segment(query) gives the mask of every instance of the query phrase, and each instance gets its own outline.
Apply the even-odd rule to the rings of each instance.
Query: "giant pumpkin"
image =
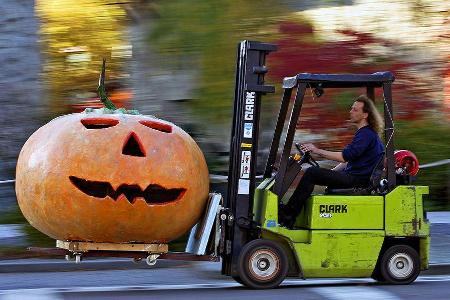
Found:
[[[96,110],[89,112],[67,115],[56,118],[36,131],[26,142],[19,155],[16,173],[16,193],[20,208],[31,225],[52,238],[62,240],[124,243],[128,242],[165,243],[182,235],[199,219],[206,205],[209,187],[209,175],[203,154],[192,138],[180,128],[171,123],[147,116],[118,113],[101,113],[106,110]]]

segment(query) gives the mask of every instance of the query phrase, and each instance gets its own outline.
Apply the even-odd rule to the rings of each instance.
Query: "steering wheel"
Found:
[[[302,156],[299,162],[300,164],[307,163],[311,165],[311,166],[320,167],[316,160],[312,157],[310,151],[305,152],[305,151],[302,150],[299,143],[295,143],[295,145],[297,149],[301,155]]]

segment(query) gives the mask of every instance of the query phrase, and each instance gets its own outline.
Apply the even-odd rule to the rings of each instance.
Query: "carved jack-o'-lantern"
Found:
[[[94,112],[67,115],[55,119],[35,132],[24,145],[18,160],[16,175],[16,192],[19,205],[26,219],[37,229],[55,239],[103,242],[168,242],[185,233],[200,217],[205,207],[208,195],[209,181],[207,166],[202,152],[190,136],[174,124],[147,116],[123,114],[104,114]]]

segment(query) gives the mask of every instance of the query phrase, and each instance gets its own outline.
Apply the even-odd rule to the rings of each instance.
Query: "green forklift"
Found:
[[[395,78],[391,72],[379,72],[372,74],[319,74],[301,73],[283,80],[283,94],[271,145],[262,179],[256,172],[260,113],[262,95],[274,92],[274,86],[264,85],[264,76],[268,71],[265,62],[266,56],[277,48],[273,44],[244,41],[238,45],[238,55],[236,71],[236,84],[228,182],[228,191],[219,214],[221,221],[219,251],[222,261],[222,273],[251,288],[275,288],[288,276],[300,278],[371,277],[377,281],[395,284],[408,284],[414,281],[421,271],[428,269],[430,238],[430,226],[423,208],[423,195],[428,194],[428,186],[412,186],[409,172],[398,172],[406,166],[399,166],[394,155],[394,129],[391,87]],[[298,145],[294,148],[294,134],[298,124],[305,93],[310,90],[317,98],[330,88],[334,89],[347,88],[365,89],[366,95],[374,101],[375,88],[382,89],[384,108],[385,130],[385,156],[373,171],[369,187],[333,190],[328,188],[323,194],[314,194],[308,199],[302,212],[297,218],[293,230],[280,226],[278,220],[278,205],[288,199],[290,192],[307,165],[318,165],[309,153],[303,153]],[[280,148],[280,141],[283,136],[284,142]]]

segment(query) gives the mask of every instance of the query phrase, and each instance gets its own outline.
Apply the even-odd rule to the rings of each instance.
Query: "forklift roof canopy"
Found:
[[[378,72],[371,74],[322,74],[300,73],[293,77],[285,77],[283,81],[283,88],[294,88],[300,82],[304,82],[309,83],[312,87],[331,88],[344,88],[367,87],[381,87],[385,83],[391,83],[395,80],[394,75],[390,72]]]
[[[295,170],[288,172],[288,165],[296,129],[299,122],[300,113],[302,106],[305,92],[308,87],[314,89],[314,92],[319,98],[322,93],[324,88],[366,88],[366,95],[373,100],[375,99],[374,88],[383,88],[386,151],[388,190],[392,190],[396,185],[394,162],[394,149],[392,109],[392,95],[391,86],[395,78],[391,72],[378,72],[371,74],[320,74],[300,73],[295,76],[284,78],[283,83],[284,92],[276,126],[264,174],[265,178],[272,177],[282,132],[288,112],[288,109],[293,89],[297,89],[294,103],[292,107],[283,149],[276,172],[275,184],[273,190],[281,199],[287,191],[296,175]]]

